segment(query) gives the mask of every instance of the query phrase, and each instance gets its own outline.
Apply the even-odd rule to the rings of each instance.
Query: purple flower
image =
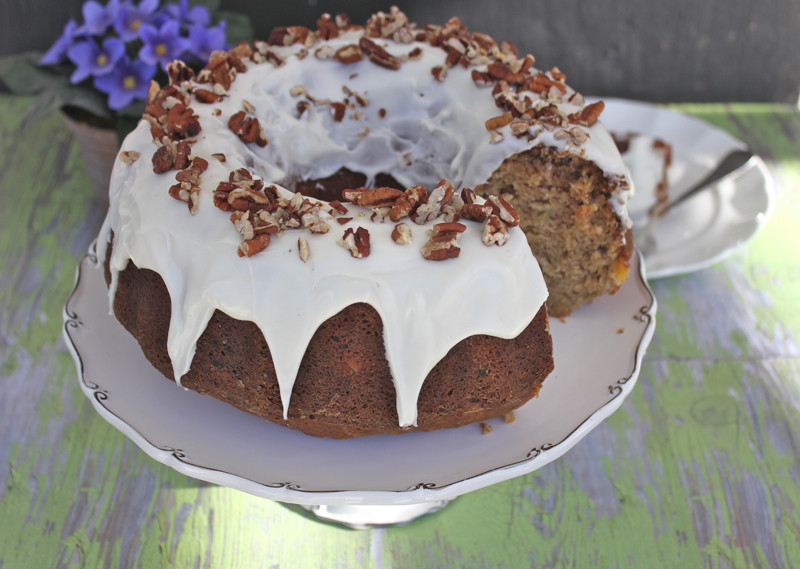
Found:
[[[100,3],[93,0],[89,0],[84,3],[82,11],[85,23],[81,26],[80,31],[88,34],[99,35],[104,34],[112,25],[116,19],[119,8],[119,0],[110,0],[106,6],[101,5]]]
[[[189,31],[189,43],[191,52],[197,57],[205,62],[209,60],[211,52],[227,48],[225,37],[225,32],[226,24],[223,20],[217,27],[208,28],[198,25],[192,26]]]
[[[108,104],[111,109],[118,110],[128,105],[136,99],[146,99],[150,81],[155,71],[155,65],[145,63],[141,61],[129,61],[127,57],[120,61],[111,73],[94,79],[95,88],[109,95]]]
[[[67,52],[69,59],[77,66],[70,79],[71,83],[79,83],[91,75],[100,76],[111,72],[117,62],[125,54],[125,45],[120,39],[111,37],[104,40],[100,47],[93,39],[89,38],[77,42],[70,47]]]
[[[142,0],[139,4],[134,6],[133,4],[126,2],[120,6],[114,25],[115,30],[124,41],[130,41],[138,38],[141,26],[150,22],[154,13],[158,7],[159,0]]]
[[[78,36],[76,33],[78,26],[74,19],[70,19],[64,27],[62,34],[38,62],[42,65],[54,65],[60,63],[66,58],[68,50],[74,43]]]
[[[179,35],[179,25],[177,21],[171,20],[166,22],[159,28],[149,25],[142,25],[140,31],[140,36],[144,43],[139,53],[139,58],[149,64],[160,63],[165,69],[167,64],[175,59],[179,59],[181,55],[189,46],[189,41]]]
[[[178,21],[182,27],[187,28],[196,25],[207,27],[210,22],[210,15],[206,7],[199,5],[189,8],[188,0],[180,0],[179,4],[170,4],[164,8],[164,15],[169,18]]]

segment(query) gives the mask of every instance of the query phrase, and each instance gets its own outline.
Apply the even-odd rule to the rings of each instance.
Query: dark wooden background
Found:
[[[571,84],[586,94],[626,97],[652,101],[694,102],[707,101],[759,101],[797,103],[800,84],[800,0],[507,0],[492,2],[485,0],[408,0],[398,4],[417,23],[442,23],[455,14],[470,27],[513,42],[523,51],[535,54],[540,68],[558,65],[568,76]],[[0,12],[0,55],[31,49],[44,50],[59,34],[64,23],[71,17],[80,18],[80,0],[3,0]],[[293,2],[267,2],[263,0],[222,0],[222,8],[247,13],[252,18],[257,37],[264,37],[276,25],[300,24],[313,26],[318,14],[346,12],[359,24],[376,10],[387,10],[391,4],[367,0],[304,0]]]

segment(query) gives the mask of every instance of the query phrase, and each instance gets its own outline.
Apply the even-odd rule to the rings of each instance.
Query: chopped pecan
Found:
[[[140,156],[140,153],[136,151],[132,151],[124,151],[120,152],[119,156],[119,160],[127,165],[131,165],[137,161]]]
[[[306,239],[301,236],[298,239],[298,253],[300,258],[303,262],[307,262],[310,256],[310,249]]]
[[[568,115],[568,120],[573,123],[588,127],[594,125],[597,121],[604,109],[604,101],[598,101],[583,108],[581,111]]]
[[[403,195],[403,192],[395,188],[388,187],[370,188],[345,189],[342,193],[342,197],[346,200],[360,206],[374,206],[389,205]]]
[[[505,80],[508,84],[517,86],[523,84],[527,77],[522,73],[512,71],[506,64],[499,60],[494,60],[487,68],[487,72],[490,77],[495,80]]]
[[[482,233],[482,242],[487,246],[495,245],[500,246],[504,245],[509,240],[509,233],[508,228],[504,222],[496,215],[492,214],[487,220]]]
[[[223,97],[219,95],[210,90],[204,89],[196,89],[192,92],[197,100],[202,103],[211,104],[221,101]]]
[[[398,223],[393,229],[391,236],[394,242],[401,245],[408,244],[412,243],[412,237],[411,228],[405,223]]]
[[[206,170],[208,166],[208,162],[204,159],[200,157],[195,157],[190,163],[189,167],[179,171],[176,175],[176,180],[180,182],[188,182],[194,185],[199,185],[200,181],[200,174]]]
[[[192,81],[195,75],[193,70],[180,60],[175,60],[167,64],[167,72],[171,85],[179,85],[186,81]]]
[[[240,257],[250,257],[264,250],[270,244],[270,235],[266,233],[262,233],[257,235],[251,239],[243,241],[239,246],[237,252]]]
[[[360,226],[354,231],[352,227],[346,229],[339,244],[350,251],[352,257],[357,258],[364,258],[370,255],[370,234],[366,228]]]
[[[352,64],[362,60],[363,58],[363,54],[361,48],[355,44],[348,44],[338,49],[334,54],[334,58],[341,63],[346,64]]]
[[[492,86],[494,82],[491,76],[487,72],[483,72],[473,69],[471,73],[473,81],[476,86],[480,88],[488,87]]]
[[[194,114],[192,109],[186,106],[182,103],[177,103],[169,109],[166,119],[167,132],[177,138],[182,139],[193,137],[200,133],[201,128],[198,116]]]
[[[255,232],[252,220],[254,215],[249,211],[242,211],[236,210],[231,213],[230,219],[238,233],[239,233],[245,241],[251,239],[255,236]]]
[[[172,169],[176,156],[176,148],[172,145],[163,145],[158,148],[152,157],[153,171],[158,174],[166,172]]]
[[[251,143],[255,142],[258,146],[263,147],[268,144],[268,140],[264,131],[256,117],[248,117],[244,111],[239,111],[230,118],[228,124],[229,128],[243,141],[247,143]]]
[[[447,232],[432,236],[425,244],[422,248],[421,252],[424,258],[428,260],[441,261],[459,256],[461,250],[457,243],[457,238],[460,233],[456,232]]]
[[[519,215],[510,203],[501,196],[499,195],[490,195],[487,199],[486,204],[492,207],[493,213],[496,215],[510,227],[514,227],[519,225],[520,219]]]
[[[189,157],[191,149],[189,142],[185,140],[180,140],[176,146],[176,154],[173,166],[176,170],[182,170],[188,167],[190,163]]]
[[[344,119],[346,110],[346,105],[341,102],[333,102],[329,104],[332,117],[335,122],[340,122]]]
[[[402,66],[402,61],[398,58],[392,55],[376,43],[365,36],[362,36],[359,41],[359,46],[364,54],[365,53],[370,61],[382,67],[393,70],[397,70]]]
[[[436,66],[431,69],[432,76],[439,82],[443,82],[447,75],[447,68],[443,66]]]
[[[508,111],[501,115],[490,118],[485,121],[485,126],[487,130],[495,130],[505,126],[511,122],[513,118],[513,114]]]
[[[389,213],[389,217],[391,221],[396,222],[412,213],[417,204],[425,200],[427,193],[427,189],[423,186],[413,186],[406,189],[401,196],[397,198]]]
[[[461,217],[474,221],[483,222],[493,213],[493,209],[490,205],[470,203],[472,204],[465,204],[462,208],[460,212]]]
[[[347,208],[341,202],[337,200],[332,200],[329,204],[334,210],[341,214],[347,214],[348,212]]]
[[[443,206],[448,203],[455,191],[454,186],[447,179],[442,179],[437,186],[430,192],[425,203],[419,205],[411,216],[411,219],[417,224],[422,225],[434,219],[440,215]]]

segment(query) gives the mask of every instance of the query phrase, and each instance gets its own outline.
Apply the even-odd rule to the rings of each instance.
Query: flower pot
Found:
[[[73,134],[77,143],[93,188],[97,198],[105,208],[108,204],[108,195],[109,181],[119,147],[116,130],[109,128],[100,128],[74,118],[62,110],[61,114],[68,127]]]

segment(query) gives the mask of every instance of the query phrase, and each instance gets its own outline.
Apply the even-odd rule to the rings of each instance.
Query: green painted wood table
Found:
[[[70,132],[57,115],[27,127],[20,121],[31,100],[0,96],[0,495],[0,569],[60,567],[360,568],[443,567],[495,568],[628,567],[788,568],[800,566],[800,153],[800,114],[795,108],[767,105],[699,105],[678,107],[728,131],[750,144],[765,160],[776,187],[773,215],[754,239],[720,264],[691,274],[654,281],[652,286],[659,302],[656,332],[635,389],[619,410],[561,458],[532,473],[461,496],[439,512],[400,527],[356,531],[316,521],[274,502],[189,478],[154,461],[100,417],[80,390],[74,364],[61,337],[63,303],[72,290],[76,264],[95,236],[103,217]]]

